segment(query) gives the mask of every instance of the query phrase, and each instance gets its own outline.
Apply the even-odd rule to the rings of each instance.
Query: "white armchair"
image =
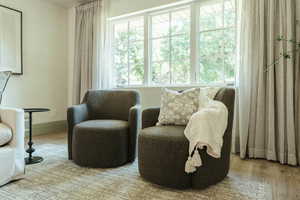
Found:
[[[24,111],[20,109],[9,108],[0,106],[0,118],[2,123],[11,128],[13,134],[13,138],[7,145],[0,147],[0,186],[1,186],[13,180],[19,179],[24,177],[25,172],[25,165],[24,158],[25,154],[24,147],[24,134],[25,130],[24,119]]]

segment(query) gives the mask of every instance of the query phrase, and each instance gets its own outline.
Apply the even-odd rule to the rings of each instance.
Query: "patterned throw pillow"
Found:
[[[194,88],[192,89],[186,90],[181,93],[179,92],[167,89],[162,89],[161,104],[160,112],[157,125],[166,125],[170,124],[177,125],[186,125],[188,122],[193,113],[197,112],[199,104],[199,100],[200,88]]]
[[[13,136],[12,131],[9,127],[2,123],[0,123],[0,147],[5,145],[6,144],[10,142]]]

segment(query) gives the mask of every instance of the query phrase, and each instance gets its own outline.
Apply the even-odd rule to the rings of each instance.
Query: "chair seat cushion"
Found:
[[[142,177],[154,183],[165,186],[175,188],[180,188],[180,189],[193,187],[194,188],[204,188],[223,180],[227,175],[229,167],[229,155],[224,155],[224,151],[222,149],[222,157],[219,159],[213,158],[206,153],[206,149],[199,150],[203,165],[197,169],[196,173],[189,174],[185,173],[185,163],[188,158],[189,143],[184,134],[185,126],[154,126],[156,127],[151,127],[141,130],[139,137],[138,151],[139,171]]]
[[[83,129],[87,131],[95,131],[100,134],[105,132],[101,132],[103,131],[112,132],[120,130],[127,130],[129,126],[128,122],[127,121],[117,120],[90,120],[78,124],[74,127],[77,129]],[[102,131],[100,131],[101,129]]]
[[[139,150],[138,154],[139,164],[139,169],[141,176],[154,183],[161,185],[168,186],[176,188],[186,188],[191,187],[191,176],[185,172],[185,163],[188,157],[188,150],[189,144],[187,139],[185,138],[184,133],[185,126],[156,126],[143,129],[140,133],[139,138]]]
[[[90,120],[78,124],[74,127],[72,148],[73,150],[72,156],[75,163],[82,166],[94,167],[96,168],[100,167],[102,168],[119,166],[127,162],[128,154],[128,139],[129,125],[127,121],[117,120]]]
[[[175,140],[178,141],[187,142],[187,140],[184,135],[184,131],[186,126],[179,126],[172,125],[168,126],[155,126],[143,129],[140,134],[142,138],[151,138],[155,140],[165,140],[170,141],[170,142]]]
[[[2,123],[0,123],[0,146],[3,146],[9,143],[11,140],[13,136],[13,134],[11,128],[6,125]]]

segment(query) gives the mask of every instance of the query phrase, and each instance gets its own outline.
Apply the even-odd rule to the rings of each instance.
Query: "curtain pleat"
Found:
[[[235,120],[233,132],[233,152],[239,153],[242,158],[248,157],[253,158],[264,158],[286,164],[296,165],[300,163],[300,138],[299,127],[300,119],[299,110],[300,104],[299,99],[300,81],[299,53],[294,53],[291,59],[280,59],[278,63],[267,71],[267,66],[271,63],[284,52],[292,52],[297,46],[289,42],[279,41],[275,40],[280,36],[289,39],[299,39],[299,28],[296,27],[296,0],[250,0],[238,0],[239,13],[238,44],[238,72]]]
[[[75,51],[74,74],[73,103],[75,104],[79,104],[88,89],[95,89],[99,88],[99,68],[102,67],[101,62],[100,56],[102,49],[100,48],[102,31],[106,31],[101,29],[102,23],[103,12],[102,5],[102,1],[98,0],[81,6],[76,7],[75,32]]]
[[[297,139],[296,140],[296,144],[300,145],[300,121],[299,123],[300,115],[300,54],[294,55],[296,56],[295,65],[299,67],[296,67],[294,77],[295,83],[293,84],[297,87],[294,88],[295,98],[295,112],[296,130],[296,135]],[[300,41],[300,20],[296,21],[296,37],[297,41]],[[298,146],[297,153],[297,157],[299,161],[300,159],[300,149]],[[296,18],[299,19],[300,19],[300,12],[296,12]],[[296,8],[300,9],[300,3],[299,3]]]

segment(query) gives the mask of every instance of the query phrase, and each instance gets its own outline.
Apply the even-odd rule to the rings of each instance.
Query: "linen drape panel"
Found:
[[[75,32],[75,55],[74,78],[73,103],[76,104],[80,103],[85,94],[88,89],[98,88],[99,63],[100,37],[101,32],[100,28],[101,24],[101,1],[96,1],[80,6],[76,7]]]
[[[235,111],[235,123],[233,133],[233,153],[239,153],[242,158],[248,157],[253,158],[264,158],[271,160],[278,161],[283,164],[299,165],[300,161],[300,71],[299,53],[292,53],[292,59],[281,59],[278,64],[266,71],[268,65],[272,63],[281,53],[293,51],[297,46],[287,42],[280,42],[276,40],[280,35],[288,39],[299,40],[299,26],[296,19],[296,0],[239,0],[238,3],[238,68],[237,93]]]

